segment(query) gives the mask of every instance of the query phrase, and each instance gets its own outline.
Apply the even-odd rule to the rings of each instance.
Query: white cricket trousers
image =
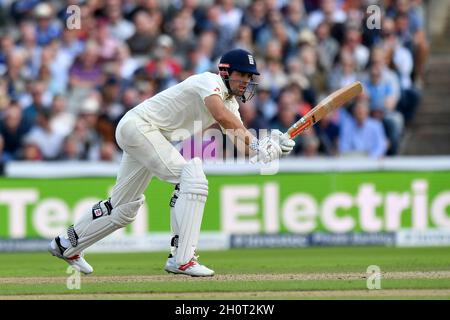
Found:
[[[123,156],[121,161],[116,183],[113,189],[111,197],[111,203],[113,207],[136,200],[144,192],[152,178],[155,176],[164,181],[175,184],[179,183],[182,170],[186,163],[186,161],[182,156],[152,123],[145,121],[131,110],[120,120],[116,130],[116,140],[118,144],[123,151]]]

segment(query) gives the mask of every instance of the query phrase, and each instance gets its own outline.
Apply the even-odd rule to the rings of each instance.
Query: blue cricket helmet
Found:
[[[224,68],[228,68],[230,73],[233,71],[237,71],[254,74],[256,75],[260,75],[257,69],[256,61],[251,53],[245,50],[241,49],[236,49],[229,51],[222,56],[219,63],[219,69]]]

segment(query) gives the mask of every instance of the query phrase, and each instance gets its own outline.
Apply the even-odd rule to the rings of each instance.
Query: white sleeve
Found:
[[[203,102],[205,98],[214,94],[218,95],[219,96],[223,99],[224,98],[224,94],[222,86],[218,83],[217,79],[213,74],[205,73],[200,77],[199,77],[197,82],[195,83],[197,90]]]
[[[235,99],[230,99],[232,100],[226,100],[224,101],[225,107],[229,110],[238,118],[241,123],[243,123],[239,110],[239,105]],[[220,126],[223,133],[225,134],[225,129],[221,126]]]

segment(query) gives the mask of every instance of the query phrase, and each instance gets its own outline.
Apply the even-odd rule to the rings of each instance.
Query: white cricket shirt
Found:
[[[239,104],[234,96],[229,98],[228,91],[220,75],[209,72],[191,76],[180,83],[163,91],[144,101],[132,109],[134,113],[138,114],[141,118],[159,128],[162,134],[170,141],[183,140],[213,125],[216,121],[207,108],[204,101],[205,98],[214,94],[220,96],[226,107],[242,121],[238,110]]]

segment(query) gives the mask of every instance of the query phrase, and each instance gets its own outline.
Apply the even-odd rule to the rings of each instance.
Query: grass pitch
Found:
[[[163,269],[167,253],[89,254],[85,257],[95,269],[93,274],[81,277],[79,282],[74,282],[75,273],[67,273],[67,263],[46,253],[0,253],[0,299],[203,299],[219,300],[234,299],[419,299],[450,299],[450,247],[428,248],[352,247],[328,247],[322,248],[274,249],[235,249],[226,251],[202,252],[200,261],[216,271],[214,278],[193,278],[188,276],[167,274]],[[378,266],[381,271],[381,290],[369,290],[367,268],[372,265]]]

